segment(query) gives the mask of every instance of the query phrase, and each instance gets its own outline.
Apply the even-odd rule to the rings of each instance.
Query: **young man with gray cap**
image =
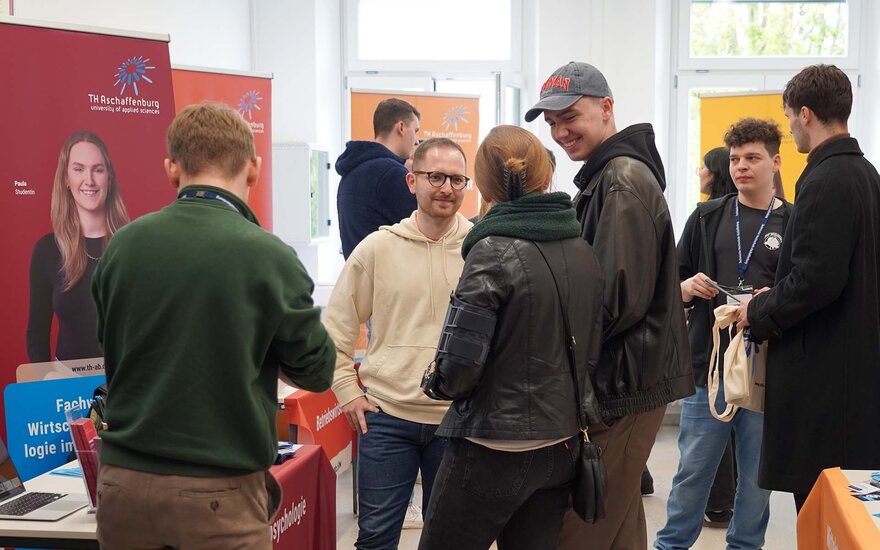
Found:
[[[560,538],[559,548],[581,548],[588,540],[592,549],[647,548],[646,523],[640,495],[640,480],[668,403],[695,393],[680,289],[676,248],[671,219],[663,193],[666,184],[662,162],[655,147],[653,128],[647,123],[633,125],[618,132],[615,124],[612,93],[603,74],[591,64],[572,62],[556,70],[542,86],[540,101],[525,114],[527,123],[543,113],[554,140],[565,150],[571,160],[585,162],[574,181],[579,190],[574,199],[583,238],[593,246],[605,276],[605,323],[603,348],[598,367],[591,376],[604,421],[589,428],[591,437],[603,450],[608,472],[607,517],[595,524],[584,524],[571,510],[567,513]]]

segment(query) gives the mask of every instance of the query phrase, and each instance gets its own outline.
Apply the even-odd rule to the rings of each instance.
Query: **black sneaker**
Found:
[[[641,476],[641,485],[640,491],[642,496],[650,495],[654,493],[653,477],[651,475],[649,471],[646,466]]]
[[[732,518],[733,512],[732,510],[711,511],[706,510],[703,522],[704,527],[713,528],[727,528]]]

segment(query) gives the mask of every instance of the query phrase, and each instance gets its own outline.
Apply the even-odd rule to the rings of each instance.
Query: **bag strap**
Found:
[[[578,380],[576,369],[576,339],[573,337],[570,325],[568,310],[563,299],[561,291],[556,274],[543,249],[543,244],[532,241],[543,258],[549,269],[556,289],[560,307],[565,335],[568,361],[573,384],[576,402],[576,409],[578,416],[578,426],[583,435],[584,443],[589,442],[587,430],[586,414],[583,407],[580,394],[580,386]]]
[[[730,331],[731,324],[730,319],[720,316],[722,305],[715,309],[716,319],[712,328],[713,338],[713,346],[709,361],[708,384],[708,404],[712,415],[717,419],[724,422],[730,422],[739,408],[735,405],[727,404],[725,409],[722,413],[718,413],[715,406],[720,382],[719,377],[719,362],[721,361],[720,346],[720,330],[726,328]]]

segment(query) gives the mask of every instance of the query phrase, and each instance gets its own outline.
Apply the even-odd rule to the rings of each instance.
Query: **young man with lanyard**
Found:
[[[667,503],[667,524],[658,533],[654,546],[659,550],[690,548],[698,538],[703,524],[702,519],[714,477],[732,429],[735,433],[738,482],[732,519],[727,532],[727,543],[730,548],[758,549],[762,547],[769,516],[769,492],[757,486],[757,474],[761,448],[763,414],[740,408],[730,423],[718,420],[710,413],[707,383],[708,365],[713,343],[714,308],[731,300],[712,286],[710,280],[742,298],[773,284],[786,225],[793,207],[783,200],[774,197],[773,180],[781,165],[779,150],[782,136],[775,122],[746,118],[733,125],[723,138],[730,151],[730,172],[738,192],[699,204],[688,220],[678,246],[682,300],[691,311],[688,327],[696,389],[696,394],[685,399],[681,415],[679,443],[681,459]],[[730,339],[725,329],[721,332],[722,356]],[[716,410],[724,408],[723,386],[715,404]]]
[[[270,524],[280,504],[280,488],[268,470],[277,456],[277,379],[282,374],[298,387],[314,391],[327,390],[332,379],[335,348],[311,299],[313,284],[295,253],[280,239],[262,229],[246,202],[250,188],[257,184],[262,159],[255,155],[252,132],[239,113],[223,104],[202,104],[186,107],[173,121],[167,133],[168,157],[164,163],[171,186],[180,189],[178,199],[161,210],[132,221],[113,236],[95,272],[91,287],[98,315],[97,337],[104,348],[109,397],[106,405],[98,492],[97,535],[102,548],[271,548]]]

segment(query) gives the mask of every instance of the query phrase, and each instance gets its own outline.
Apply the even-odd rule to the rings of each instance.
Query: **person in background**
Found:
[[[457,284],[462,268],[461,245],[472,224],[458,212],[468,183],[465,154],[457,143],[445,138],[432,138],[421,143],[414,153],[413,170],[406,178],[411,192],[416,196],[418,207],[408,218],[368,235],[352,252],[336,283],[325,311],[325,323],[336,345],[337,356],[333,390],[351,427],[360,433],[358,449],[358,549],[396,549],[418,472],[422,475],[423,511],[429,499],[446,442],[434,434],[449,405],[428,399],[419,388],[420,376],[433,357],[444,318],[443,305]],[[361,324],[371,319],[371,331],[367,350],[357,373],[354,368],[354,350]]]
[[[99,357],[103,355],[95,333],[96,311],[89,291],[91,278],[111,236],[130,221],[119,189],[116,172],[106,146],[101,138],[89,131],[77,131],[68,136],[61,149],[53,183],[51,201],[51,220],[53,231],[39,239],[34,247],[30,264],[30,296],[27,332],[27,352],[31,362]],[[50,335],[53,316],[58,317],[58,335],[54,353],[51,349]]]
[[[713,528],[727,528],[732,517],[736,490],[736,463],[734,455],[735,445],[735,433],[731,430],[730,439],[725,448],[712,485],[704,514],[703,526]],[[717,147],[707,152],[703,159],[703,166],[700,172],[701,191],[711,200],[733,193],[737,193],[737,189],[731,177],[728,147]],[[775,171],[774,182],[778,178],[780,171]]]
[[[807,165],[795,185],[797,210],[789,223],[773,288],[741,303],[738,328],[749,326],[754,340],[768,340],[764,427],[759,483],[764,488],[793,493],[798,513],[823,469],[834,467],[849,469],[875,469],[880,462],[880,440],[877,436],[880,401],[876,397],[880,376],[876,358],[880,357],[880,176],[847,129],[852,107],[852,87],[848,75],[833,65],[810,65],[788,81],[783,93],[784,112],[798,152],[807,153]]]
[[[272,546],[270,525],[280,503],[280,487],[268,470],[277,457],[276,413],[278,377],[309,391],[325,391],[333,378],[334,344],[320,322],[320,310],[312,303],[313,284],[292,248],[262,228],[246,203],[250,188],[257,184],[262,160],[256,156],[251,129],[236,110],[222,104],[199,104],[184,108],[168,128],[166,170],[171,185],[180,191],[177,200],[161,210],[144,216],[115,233],[95,271],[91,289],[98,315],[97,334],[105,353],[108,389],[98,485],[97,537],[102,548],[243,548],[269,550]]]
[[[346,260],[358,244],[368,235],[384,225],[392,225],[410,216],[418,204],[408,189],[406,179],[409,171],[405,164],[417,146],[420,114],[418,110],[406,101],[396,98],[388,98],[379,103],[373,115],[374,141],[350,141],[336,162],[335,168],[341,177],[337,193],[337,204],[343,255]]]
[[[781,172],[777,172],[774,177],[773,188],[776,197],[784,199],[785,197],[785,192],[783,184],[781,177]]]
[[[710,150],[704,155],[702,165],[699,172],[700,190],[701,193],[707,195],[709,200],[720,198],[729,194],[738,193],[730,173],[729,147],[717,147]]]
[[[704,521],[704,526],[711,527],[726,528],[732,515],[736,476],[733,452],[733,434],[731,434],[731,441],[727,446],[718,468],[707,505]],[[727,147],[718,147],[708,151],[704,156],[698,172],[700,193],[712,200],[737,191],[730,174],[729,165],[729,151]],[[641,479],[641,495],[646,496],[654,493],[653,478],[646,466]]]
[[[540,141],[530,132],[515,126],[498,126],[487,135],[476,154],[475,175],[481,194],[490,208],[464,241],[462,252],[466,264],[448,310],[435,364],[437,385],[425,391],[434,398],[454,401],[436,434],[450,440],[431,497],[419,549],[487,549],[496,538],[500,549],[555,549],[570,494],[579,444],[575,437],[579,432],[576,391],[587,409],[588,421],[597,422],[600,418],[588,371],[596,367],[602,338],[603,285],[600,268],[590,246],[580,238],[580,228],[567,193],[548,193],[553,173],[551,161]],[[577,343],[577,365],[570,367],[563,315],[571,319],[571,332]],[[571,368],[577,369],[577,390]]]

